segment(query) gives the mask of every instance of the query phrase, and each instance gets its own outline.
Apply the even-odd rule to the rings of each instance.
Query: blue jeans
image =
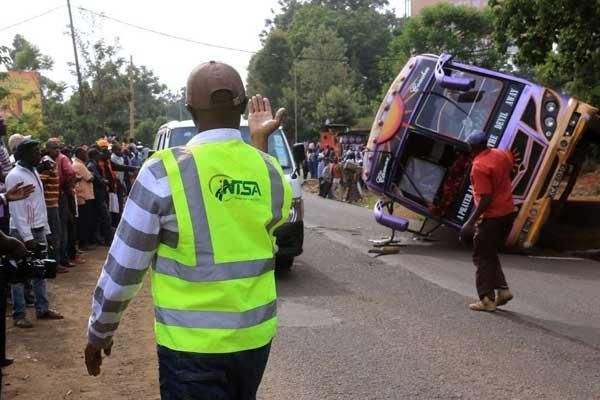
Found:
[[[158,346],[160,392],[162,400],[254,400],[268,360],[270,349],[270,344],[260,348],[236,353],[220,354],[204,354],[175,351],[162,346]]]
[[[25,319],[26,315],[26,304],[24,292],[24,283],[18,283],[16,284],[11,284],[11,288],[13,304],[13,320]],[[46,283],[45,279],[33,279],[32,283],[35,299],[35,308],[38,313],[43,313],[49,310],[49,303],[47,298]],[[47,245],[44,228],[31,229],[35,241]],[[10,235],[20,240],[21,238],[17,231],[13,230]]]

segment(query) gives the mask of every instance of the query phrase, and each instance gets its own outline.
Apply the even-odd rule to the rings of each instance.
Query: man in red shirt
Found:
[[[510,152],[487,148],[487,135],[483,132],[475,132],[466,140],[473,159],[470,178],[475,199],[476,208],[462,228],[461,233],[461,238],[468,239],[474,236],[473,243],[473,262],[477,268],[476,277],[476,285],[480,301],[469,305],[471,310],[493,312],[497,307],[505,304],[513,298],[505,279],[497,252],[504,244],[511,230],[515,216],[515,208],[512,198],[512,188],[511,175],[515,162],[515,158]]]

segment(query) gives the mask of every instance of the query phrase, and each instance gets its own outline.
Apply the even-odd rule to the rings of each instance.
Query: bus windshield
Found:
[[[443,88],[440,84],[436,83],[421,105],[416,121],[416,125],[434,132],[463,142],[475,130],[484,130],[487,123],[501,94],[504,84],[499,80],[458,70],[452,70],[452,76],[463,77],[475,80],[474,88],[468,91],[457,91]]]

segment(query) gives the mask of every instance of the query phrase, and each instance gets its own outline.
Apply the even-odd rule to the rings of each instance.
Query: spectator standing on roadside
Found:
[[[88,242],[106,246],[110,246],[112,239],[112,233],[110,215],[108,210],[107,189],[107,185],[108,181],[105,180],[103,172],[99,165],[99,162],[101,154],[99,148],[91,148],[88,152],[88,161],[86,165],[93,177],[93,189],[94,199],[92,200],[91,227],[88,231]]]
[[[12,166],[13,168],[16,163],[15,155],[16,147],[21,143],[27,139],[31,139],[31,136],[24,136],[20,134],[14,134],[9,137],[8,142],[8,147],[11,153],[9,158],[11,163],[11,168]]]
[[[60,248],[56,251],[60,251],[60,264],[68,268],[73,266],[70,260],[76,256],[71,252],[70,239],[70,235],[74,235],[75,213],[75,201],[72,194],[73,190],[74,173],[72,167],[71,161],[61,151],[61,141],[57,138],[50,138],[46,144],[46,152],[56,164],[56,170],[58,178],[58,189],[59,231],[60,237],[59,242]]]
[[[75,239],[76,225],[76,202],[74,193],[75,177],[71,159],[61,152],[63,145],[60,139],[56,138],[49,138],[46,144],[46,150],[56,163],[56,165],[59,181],[59,205],[61,228],[61,257],[69,262],[78,263],[82,262],[77,257],[74,247]]]
[[[59,205],[59,180],[55,161],[48,155],[44,155],[38,165],[37,169],[43,188],[46,207],[47,219],[50,231],[47,237],[47,241],[50,246],[50,257],[56,260],[59,265],[59,272],[66,272],[66,267],[74,266],[67,261],[62,259],[61,244],[61,227]]]
[[[318,165],[319,161],[318,156],[319,158],[318,150],[314,148],[313,149],[309,149],[309,160],[311,179],[318,179]]]
[[[75,157],[73,160],[73,168],[77,181],[76,189],[78,210],[77,229],[77,233],[79,244],[79,249],[84,251],[93,249],[93,246],[91,245],[89,232],[93,226],[92,221],[94,194],[93,182],[94,178],[92,174],[88,169],[86,165],[88,160],[86,150],[82,147],[75,148]]]
[[[342,201],[342,179],[343,175],[342,170],[338,157],[334,157],[334,160],[332,166],[332,171],[333,179],[332,183],[331,194],[334,199]]]
[[[41,155],[39,147],[39,142],[29,139],[19,145],[16,150],[16,157],[19,161],[7,176],[7,187],[12,187],[21,182],[27,185],[34,185],[35,191],[26,199],[10,203],[10,222],[11,236],[24,242],[28,250],[33,251],[37,250],[38,245],[47,246],[46,235],[50,233],[48,222],[44,192],[41,180],[36,169],[41,159]],[[63,319],[62,315],[53,310],[49,309],[49,302],[47,296],[45,279],[35,279],[32,281],[35,297],[36,315],[38,319]],[[11,284],[13,304],[13,317],[15,326],[22,328],[29,328],[33,327],[32,323],[26,319],[26,307],[23,283]]]
[[[322,189],[320,195],[325,198],[331,198],[331,192],[333,180],[332,165],[330,162],[329,158],[325,157],[324,160],[324,166],[321,179],[322,179]]]
[[[4,144],[4,138],[7,133],[7,128],[4,122],[4,120],[0,115],[0,193],[4,193],[6,190],[5,181],[6,177],[12,168],[12,164],[10,160],[10,155]],[[0,203],[0,228],[3,232],[7,233],[8,229],[8,206]]]

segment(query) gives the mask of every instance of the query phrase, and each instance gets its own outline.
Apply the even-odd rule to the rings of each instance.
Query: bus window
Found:
[[[458,77],[463,77],[475,80],[475,85],[473,89],[465,92],[442,88],[437,82],[429,93],[422,105],[415,124],[429,130],[458,140],[463,141],[475,130],[484,130],[487,123],[501,94],[503,86],[502,82],[496,79],[457,70],[453,70],[452,75]]]

